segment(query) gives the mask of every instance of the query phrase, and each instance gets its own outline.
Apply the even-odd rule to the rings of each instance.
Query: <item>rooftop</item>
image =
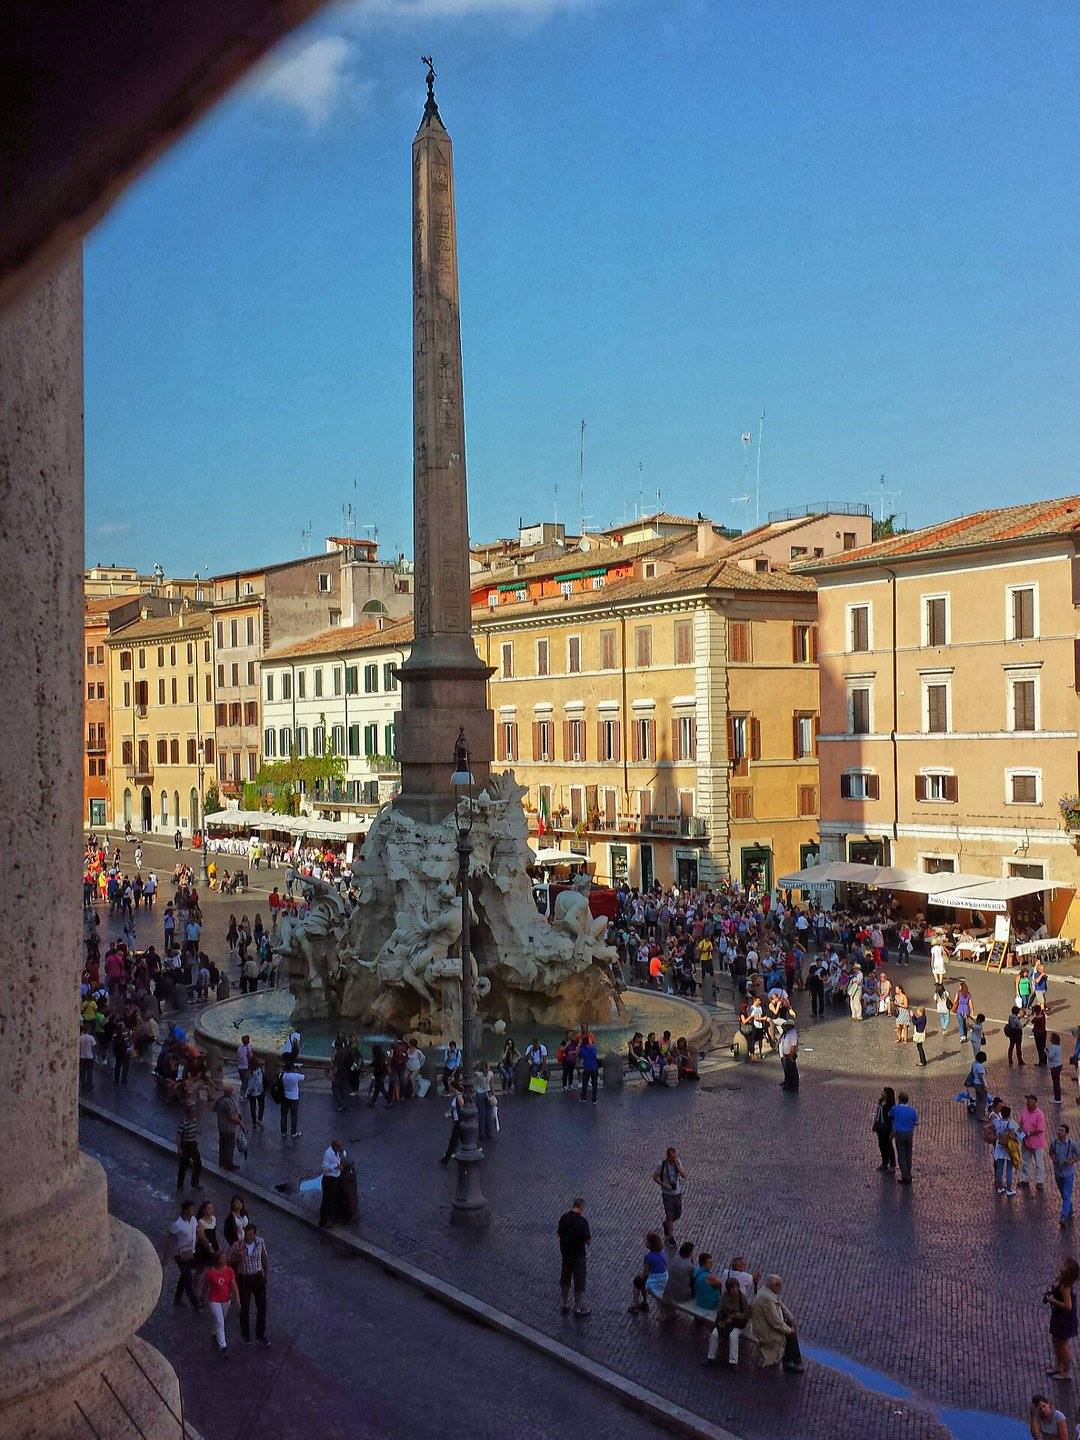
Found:
[[[124,644],[133,642],[155,640],[173,640],[209,634],[211,625],[209,610],[189,607],[183,611],[134,621],[121,627],[108,637],[108,644]]]
[[[979,511],[905,533],[885,538],[868,546],[803,563],[799,568],[807,574],[843,569],[854,565],[884,563],[891,560],[914,559],[924,556],[1061,536],[1075,536],[1080,529],[1080,494],[1057,499],[1036,501],[1014,506]]]
[[[412,617],[388,623],[380,627],[378,622],[372,621],[352,626],[339,626],[268,652],[263,658],[264,663],[326,655],[339,655],[363,650],[398,649],[411,644],[413,636]]]

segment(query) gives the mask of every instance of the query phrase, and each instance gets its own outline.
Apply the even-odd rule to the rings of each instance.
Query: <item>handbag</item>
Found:
[[[546,1094],[548,1089],[548,1080],[540,1076],[531,1076],[529,1082],[528,1088],[531,1093],[542,1094]]]

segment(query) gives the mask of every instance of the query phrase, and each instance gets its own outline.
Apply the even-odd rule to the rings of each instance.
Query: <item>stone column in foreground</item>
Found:
[[[81,893],[83,458],[82,258],[78,251],[37,291],[0,315],[0,663],[8,714],[0,754],[0,1117],[0,1435],[5,1440],[58,1440],[145,1435],[148,1440],[177,1440],[180,1390],[170,1365],[134,1335],[157,1301],[162,1271],[147,1238],[108,1216],[105,1173],[79,1151],[77,1081],[78,989],[81,970],[80,897]]]

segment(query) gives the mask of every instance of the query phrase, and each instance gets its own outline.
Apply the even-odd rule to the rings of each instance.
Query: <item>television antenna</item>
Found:
[[[310,543],[312,532],[312,526],[310,520],[306,527],[303,527],[301,531],[301,537],[304,544],[305,554],[310,554]]]
[[[886,506],[887,500],[898,500],[901,492],[886,490],[886,477],[883,472],[880,477],[876,493],[873,489],[866,494],[871,503],[877,498],[879,507],[879,523],[884,524],[887,517],[886,512]]]

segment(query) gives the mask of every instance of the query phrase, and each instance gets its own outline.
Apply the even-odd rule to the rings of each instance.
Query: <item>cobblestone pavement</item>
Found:
[[[361,1264],[294,1221],[260,1204],[250,1208],[272,1260],[268,1294],[269,1350],[242,1344],[235,1309],[229,1318],[230,1356],[225,1364],[213,1352],[209,1319],[172,1305],[176,1270],[167,1264],[160,1300],[140,1333],[165,1353],[182,1380],[186,1419],[208,1440],[292,1440],[301,1434],[327,1440],[460,1440],[465,1436],[503,1440],[565,1440],[567,1415],[588,1415],[588,1433],[597,1440],[660,1440],[667,1432],[598,1393],[592,1384],[510,1338],[471,1324],[376,1267]],[[107,1168],[111,1210],[159,1243],[176,1212],[175,1196],[154,1152],[139,1141],[91,1118],[83,1123],[83,1144]],[[204,1193],[226,1214],[230,1188],[207,1177]],[[515,1376],[512,1387],[501,1382],[507,1374]]]
[[[507,1097],[502,1106],[504,1130],[489,1146],[484,1180],[496,1221],[482,1238],[449,1228],[453,1177],[435,1163],[445,1144],[444,1106],[438,1099],[371,1111],[359,1100],[340,1118],[318,1084],[304,1099],[301,1140],[281,1141],[272,1103],[246,1163],[253,1177],[270,1185],[314,1174],[328,1135],[340,1133],[358,1164],[362,1233],[749,1440],[833,1440],[837,1437],[1020,1437],[1027,1431],[1016,1422],[995,1430],[989,1417],[962,1422],[944,1415],[958,1409],[1021,1417],[1033,1390],[1045,1388],[1047,1313],[1038,1300],[1061,1255],[1072,1251],[1071,1229],[1059,1226],[1054,1188],[1006,1202],[993,1195],[989,1154],[980,1129],[954,1101],[971,1055],[952,1034],[942,1044],[931,1016],[930,1066],[919,1072],[913,1046],[896,1047],[884,1019],[856,1024],[840,1015],[804,1024],[799,1095],[780,1093],[775,1059],[755,1067],[725,1061],[710,1069],[698,1087],[603,1092],[597,1107],[562,1098]],[[781,1273],[806,1346],[825,1348],[883,1373],[913,1398],[889,1398],[828,1365],[810,1362],[803,1378],[770,1377],[748,1369],[733,1378],[700,1368],[703,1340],[684,1319],[666,1323],[627,1315],[630,1276],[640,1261],[641,1233],[661,1219],[652,1171],[668,1143],[677,1145],[691,1175],[679,1237],[712,1250],[719,1263],[744,1250],[757,1268]],[[554,1222],[576,1192],[586,1196],[594,1237],[590,1258],[590,1320],[563,1320],[557,1306]],[[908,1088],[919,1111],[914,1186],[907,1190],[877,1172],[871,1117],[881,1083]],[[176,1117],[154,1097],[146,1072],[133,1066],[131,1086],[116,1095],[109,1077],[98,1078],[96,1098],[166,1136],[174,1134]],[[990,1080],[1017,1105],[1029,1083],[1041,1096],[1051,1123],[1056,1117],[1045,1069],[1007,1070],[1000,1026],[989,1026]],[[978,1006],[1000,1022],[1011,1000],[1011,980],[964,966]],[[1051,983],[1051,1024],[1065,1031],[1080,1021],[1080,988]],[[925,960],[903,975],[914,1001],[927,1000],[932,990]],[[1066,1070],[1065,1118],[1080,1126],[1072,1071]],[[1057,1386],[1057,1402],[1074,1421],[1078,1406],[1072,1386]],[[212,1122],[207,1123],[204,1153],[213,1155]]]

